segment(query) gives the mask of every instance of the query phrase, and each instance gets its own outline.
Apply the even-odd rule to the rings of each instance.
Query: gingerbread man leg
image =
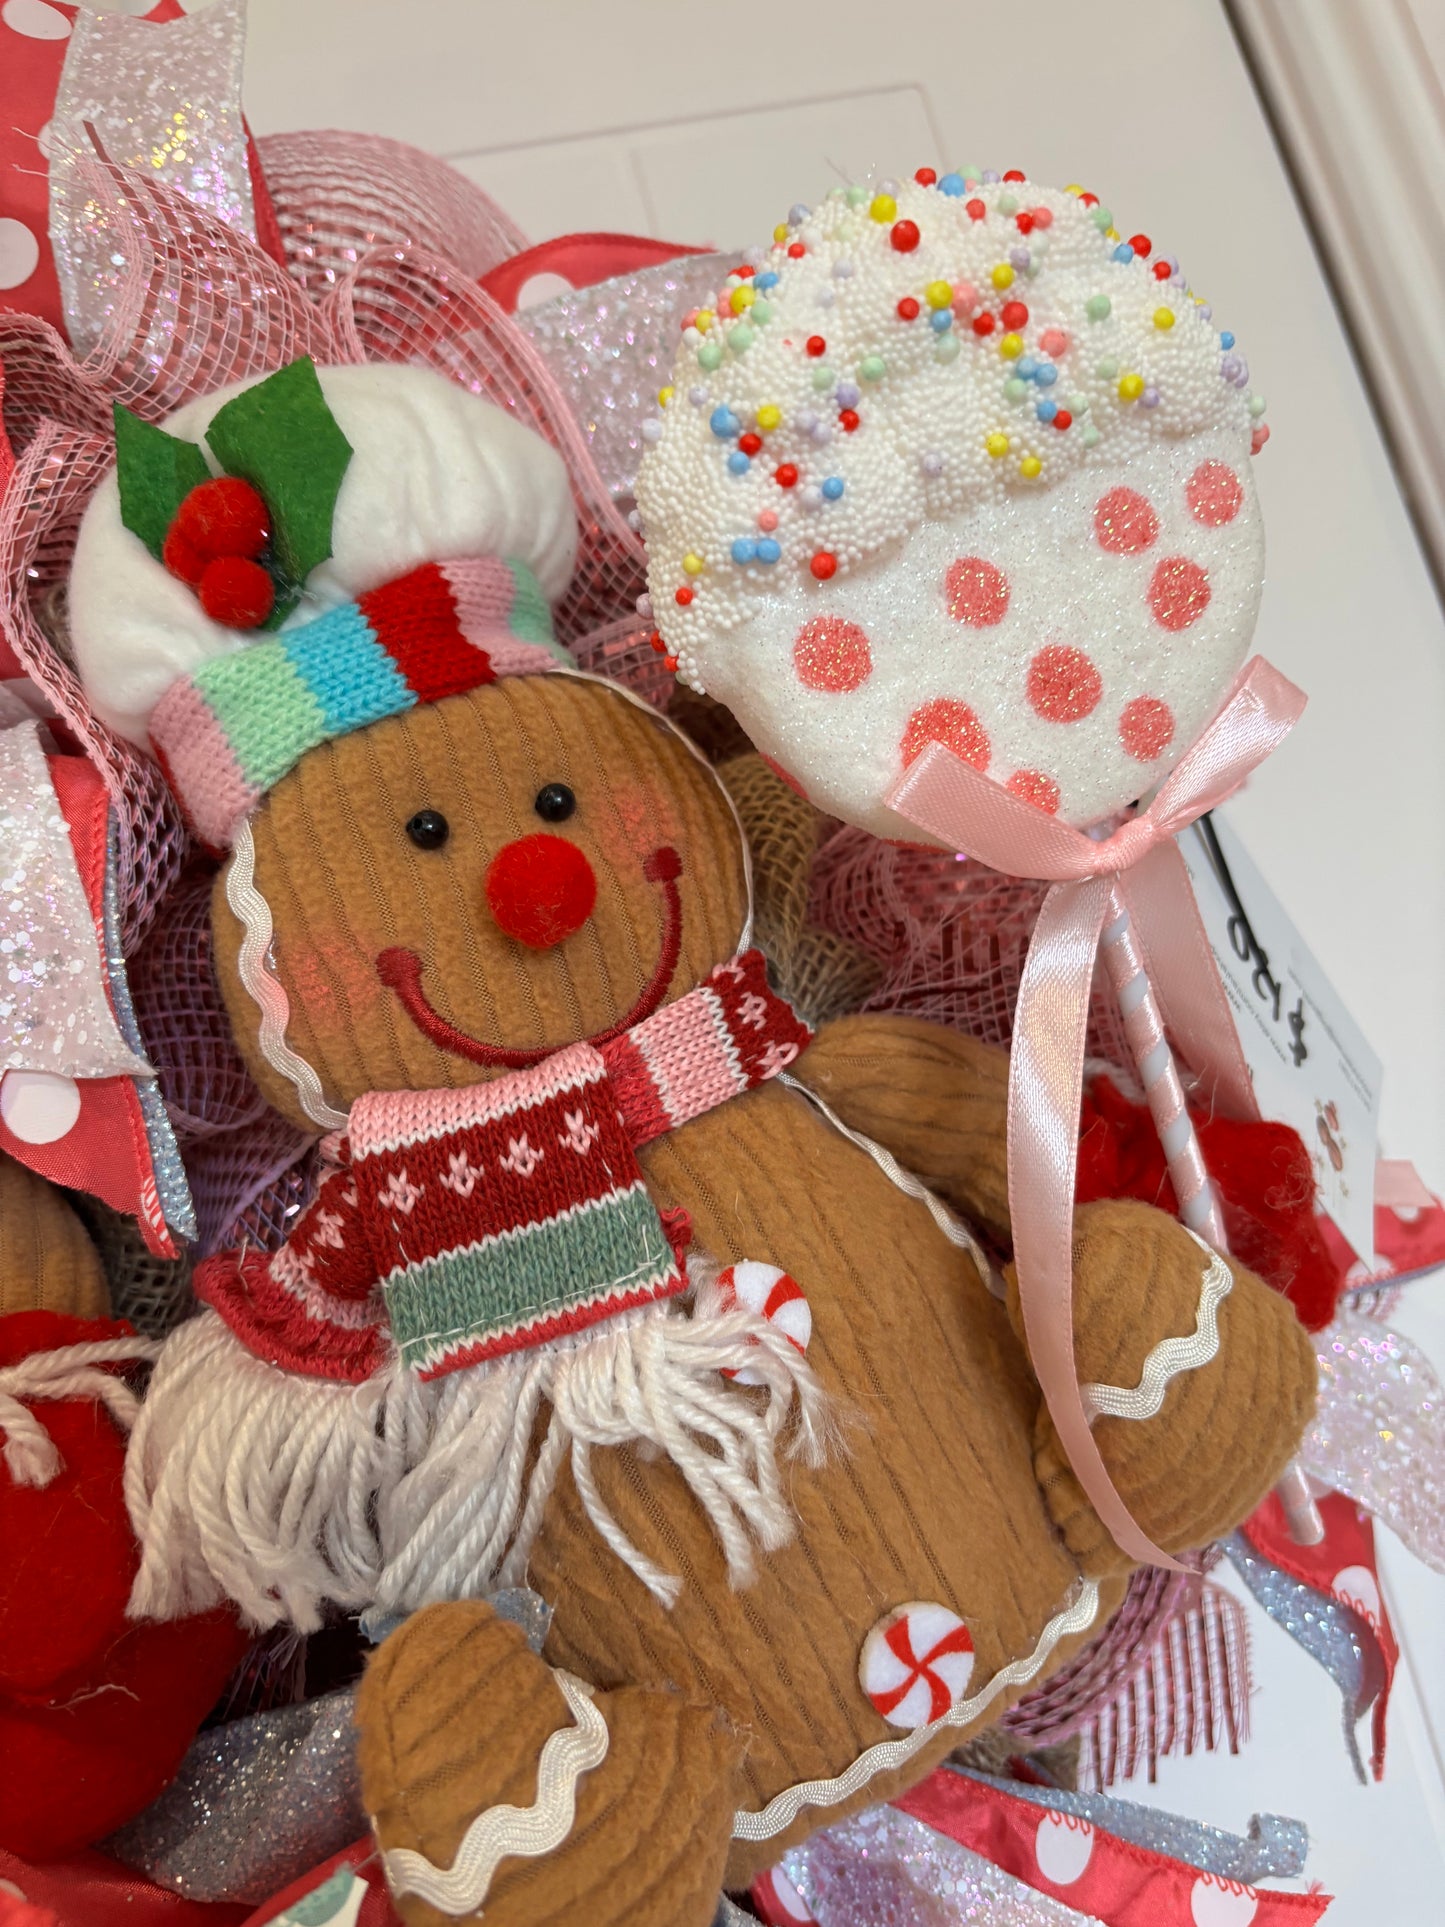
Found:
[[[407,1620],[380,1648],[361,1685],[358,1704],[361,1779],[396,1905],[409,1927],[443,1927],[458,1919],[484,1917],[488,1927],[625,1927],[709,1927],[715,1915],[739,1792],[739,1768],[745,1744],[714,1709],[641,1687],[596,1692],[530,1651],[520,1630],[477,1600],[428,1607]]]

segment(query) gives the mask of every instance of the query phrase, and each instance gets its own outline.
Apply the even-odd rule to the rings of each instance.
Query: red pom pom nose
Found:
[[[573,843],[554,835],[538,832],[503,846],[491,863],[485,885],[488,902],[496,922],[506,934],[539,951],[557,945],[576,932],[590,918],[598,893],[594,870],[583,852]]]

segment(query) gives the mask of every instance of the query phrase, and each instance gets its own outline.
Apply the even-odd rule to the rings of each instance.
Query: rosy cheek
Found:
[[[598,854],[621,876],[637,866],[660,844],[676,840],[679,834],[670,799],[638,786],[623,784],[615,790],[611,799],[612,807],[595,826],[590,824]]]
[[[329,1023],[342,1016],[349,1020],[363,1019],[381,1004],[386,991],[376,975],[373,960],[363,956],[351,942],[338,942],[286,947],[278,941],[279,972],[294,1007],[303,1012],[313,1025]]]

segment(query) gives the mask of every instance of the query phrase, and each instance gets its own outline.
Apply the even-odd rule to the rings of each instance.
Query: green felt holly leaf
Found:
[[[275,628],[296,603],[309,573],[332,554],[332,525],[337,496],[353,451],[325,401],[313,360],[304,356],[228,402],[215,415],[206,434],[209,446],[227,474],[247,479],[263,496],[271,518],[273,565],[278,580],[276,605],[265,627]]]
[[[170,525],[190,489],[211,477],[202,449],[197,444],[182,440],[147,422],[117,403],[114,408],[118,479],[122,522],[159,560]]]

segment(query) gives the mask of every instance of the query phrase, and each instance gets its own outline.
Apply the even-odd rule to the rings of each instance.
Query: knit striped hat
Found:
[[[572,661],[553,636],[550,609],[530,569],[515,558],[470,558],[425,565],[293,630],[205,662],[163,695],[151,718],[151,744],[199,839],[215,851],[228,848],[239,825],[266,793],[312,748],[374,722],[508,676],[542,673]]]

